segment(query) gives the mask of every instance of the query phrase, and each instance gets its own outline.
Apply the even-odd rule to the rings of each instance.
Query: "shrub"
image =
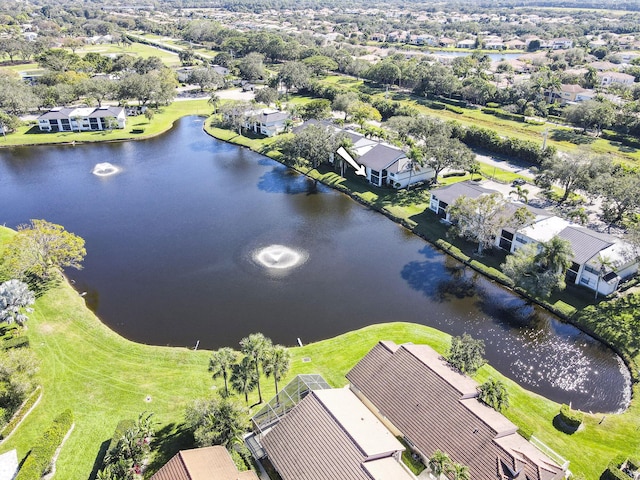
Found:
[[[461,172],[455,171],[453,172],[449,172],[442,175],[443,178],[456,177],[464,176],[468,173],[466,172]]]
[[[36,402],[40,396],[40,387],[37,387],[31,394],[23,403],[19,409],[4,427],[0,433],[0,440],[8,437],[20,422],[24,418],[27,413]]]
[[[501,106],[498,103],[494,102],[487,102],[486,107],[491,108],[498,108]]]
[[[524,438],[529,441],[534,434],[534,433],[533,429],[532,429],[527,426],[525,427],[521,427],[518,429],[518,433]]]
[[[8,350],[14,348],[18,348],[29,347],[29,340],[28,336],[20,336],[18,337],[14,337],[5,339],[0,346],[1,350]]]
[[[443,103],[439,102],[433,102],[430,104],[430,108],[438,110],[445,110],[447,106]]]
[[[43,434],[32,448],[28,456],[19,471],[16,480],[39,480],[46,472],[50,468],[53,457],[65,436],[73,424],[73,416],[71,410],[67,410],[55,418],[52,424]]]
[[[125,420],[121,420],[117,425],[113,435],[108,446],[106,452],[114,451],[118,444],[120,440],[124,435],[127,431],[135,427],[135,421],[131,419],[127,419]]]
[[[481,111],[484,113],[492,115],[501,118],[514,121],[520,122],[524,122],[525,118],[523,115],[507,112],[503,110],[492,108],[483,108]]]
[[[566,404],[562,404],[560,410],[560,418],[563,423],[570,428],[577,429],[582,423],[585,415],[581,412],[573,410]]]
[[[447,110],[457,114],[462,114],[464,113],[464,109],[463,108],[452,105],[447,105],[445,106],[446,110]]]

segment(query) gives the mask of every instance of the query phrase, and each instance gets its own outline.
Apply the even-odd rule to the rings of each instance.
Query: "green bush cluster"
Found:
[[[504,284],[510,285],[512,281],[510,278],[497,269],[486,265],[476,260],[472,260],[469,265],[476,270],[482,273],[490,278],[500,282]]]
[[[560,418],[563,423],[568,427],[577,429],[582,423],[585,415],[581,412],[573,410],[566,404],[562,404],[560,410]]]
[[[521,122],[525,122],[525,117],[520,114],[511,113],[500,109],[492,108],[482,108],[481,112],[488,114],[501,118],[514,121]]]
[[[120,440],[124,435],[127,431],[135,427],[135,421],[131,419],[127,419],[125,420],[121,420],[117,425],[113,435],[106,451],[109,452],[113,452],[117,446]]]
[[[524,438],[529,441],[534,434],[534,433],[533,429],[528,426],[523,426],[518,429],[518,433]]]
[[[416,108],[409,105],[404,105],[400,102],[377,98],[379,99],[373,99],[372,106],[378,110],[384,120],[394,116],[417,116],[418,112]]]
[[[632,459],[628,459],[623,456],[617,456],[609,462],[608,466],[601,477],[601,480],[629,480],[631,477],[621,470],[622,465],[625,463],[634,470],[636,470],[638,462]]]
[[[446,109],[446,105],[444,103],[438,102],[431,102],[429,105],[430,108],[437,110],[444,110]]]
[[[453,135],[467,145],[480,148],[509,157],[513,157],[536,164],[542,164],[543,161],[555,154],[555,147],[549,146],[543,151],[540,145],[534,142],[511,137],[502,138],[496,131],[490,129],[473,126],[469,127],[464,127],[458,124],[454,124],[452,131]]]
[[[31,394],[25,401],[20,408],[4,427],[0,433],[0,439],[3,439],[9,436],[16,427],[35,403],[38,399],[40,395],[40,388],[36,388]]]
[[[640,148],[640,140],[630,135],[627,135],[609,130],[602,130],[601,137],[607,140],[611,141],[620,142],[622,145],[634,148]]]
[[[464,114],[464,108],[455,106],[453,105],[446,105],[445,108],[447,110],[457,114]]]
[[[0,345],[1,350],[7,350],[17,348],[29,347],[29,340],[28,336],[20,336],[4,339]]]
[[[54,455],[73,423],[73,416],[71,410],[67,410],[55,418],[52,424],[43,434],[33,447],[18,473],[16,480],[39,480],[47,471],[50,467]]]

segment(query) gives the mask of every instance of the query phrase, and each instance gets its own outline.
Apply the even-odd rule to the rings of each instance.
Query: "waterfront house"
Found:
[[[265,109],[247,112],[244,128],[251,130],[255,133],[261,134],[270,137],[274,136],[285,131],[290,115],[288,112],[265,108]]]
[[[110,106],[104,106],[100,107],[56,107],[43,114],[38,117],[38,124],[40,131],[47,132],[70,131],[94,131],[107,130],[117,128],[121,129],[126,127],[126,115],[124,107]]]
[[[388,185],[397,188],[405,188],[410,185],[431,180],[434,176],[434,170],[430,167],[425,165],[423,166],[418,164],[407,157],[404,151],[399,148],[383,143],[376,143],[374,146],[358,157],[357,162],[366,167],[366,178],[372,185],[380,187]]]
[[[260,437],[262,452],[277,471],[282,480],[348,479],[353,480],[410,480],[414,478],[399,460],[405,448],[372,412],[348,389],[322,389],[311,391],[281,419]]]
[[[452,461],[468,467],[471,479],[500,479],[559,480],[564,478],[569,463],[556,454],[553,459],[517,433],[517,427],[502,415],[478,401],[478,383],[452,368],[441,356],[427,345],[397,344],[389,341],[381,341],[346,375],[354,393],[394,435],[401,436],[421,458],[425,465],[436,450],[446,452]]]
[[[495,193],[495,191],[484,187],[474,182],[466,181],[453,184],[443,187],[430,190],[430,196],[429,209],[446,221],[451,221],[450,215],[447,208],[454,203],[456,199],[463,196],[474,199],[487,194]]]

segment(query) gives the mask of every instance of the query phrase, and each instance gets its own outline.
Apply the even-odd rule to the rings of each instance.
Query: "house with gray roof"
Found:
[[[110,106],[95,107],[56,107],[44,113],[38,117],[38,124],[40,131],[45,132],[72,131],[94,131],[107,130],[115,128],[125,128],[126,124],[126,113],[124,107]]]
[[[405,188],[410,185],[431,180],[434,176],[434,170],[430,167],[426,165],[420,165],[407,157],[404,151],[396,147],[382,143],[378,143],[367,149],[355,160],[366,168],[366,177],[370,184],[378,187],[387,186],[391,186],[395,188]]]
[[[474,199],[487,194],[495,193],[495,191],[484,187],[475,182],[465,181],[430,190],[430,198],[429,209],[446,221],[450,221],[450,215],[447,210],[450,205],[454,203],[456,199],[463,196]]]
[[[511,214],[523,205],[532,215],[532,220],[518,230],[508,227],[503,228],[495,241],[495,245],[511,253],[527,244],[546,242],[557,236],[570,242],[573,253],[572,263],[567,272],[567,283],[581,285],[604,295],[610,294],[617,290],[622,281],[638,273],[638,255],[633,247],[619,238],[583,227],[557,216],[547,210],[536,208],[516,202],[510,202]],[[474,198],[498,192],[471,181],[464,181],[431,190],[429,209],[446,221],[451,221],[448,207],[460,197]]]
[[[553,459],[517,433],[517,427],[501,414],[478,401],[478,383],[455,370],[428,345],[398,344],[386,340],[377,344],[347,375],[351,389],[395,435],[402,436],[426,464],[436,450],[446,452],[453,462],[467,466],[472,479],[529,480],[558,480],[563,479],[569,463],[555,453]]]
[[[283,132],[286,128],[287,121],[291,118],[289,112],[266,108],[264,109],[255,111],[251,111],[246,114],[245,128],[249,129],[256,133],[271,137]]]

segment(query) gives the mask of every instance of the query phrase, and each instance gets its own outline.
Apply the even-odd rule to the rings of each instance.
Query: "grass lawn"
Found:
[[[112,54],[125,54],[143,58],[147,58],[153,56],[159,57],[165,65],[172,67],[179,66],[181,63],[177,53],[172,52],[149,45],[135,42],[127,46],[123,46],[118,44],[104,44],[88,45],[81,48],[75,52],[82,56],[87,53],[94,52],[105,55]]]
[[[352,77],[333,75],[320,80],[323,83],[356,91],[363,90],[378,98],[386,97],[417,109],[421,113],[438,118],[444,121],[454,120],[465,126],[474,126],[488,128],[496,131],[499,135],[513,137],[542,144],[544,132],[548,130],[548,138],[547,143],[556,147],[561,151],[573,152],[580,148],[580,143],[586,142],[594,153],[611,155],[614,160],[622,163],[635,164],[640,161],[640,150],[623,146],[618,143],[599,138],[586,137],[582,135],[575,136],[571,128],[551,124],[537,125],[500,118],[483,112],[479,109],[465,108],[461,114],[446,110],[433,109],[429,107],[429,102],[424,98],[409,94],[397,92],[387,92],[382,88],[371,87]]]
[[[156,456],[150,469],[155,470],[179,449],[190,447],[190,439],[180,428],[185,406],[194,399],[211,395],[223,383],[211,380],[207,371],[209,352],[138,344],[126,340],[107,328],[85,307],[83,299],[65,281],[38,299],[27,326],[32,348],[41,360],[39,380],[44,389],[42,401],[1,450],[18,449],[19,458],[23,459],[33,442],[54,417],[66,408],[72,408],[76,421],[76,427],[58,459],[56,478],[88,479],[103,443],[109,439],[118,421],[125,418],[136,418],[141,411],[154,412],[162,436],[154,446]],[[571,436],[556,432],[551,421],[560,409],[558,405],[522,389],[513,382],[503,378],[489,366],[484,366],[475,378],[481,382],[490,377],[500,377],[507,385],[513,406],[505,413],[515,424],[533,429],[536,436],[572,462],[571,470],[595,479],[613,456],[620,453],[637,454],[640,440],[635,432],[640,416],[636,402],[624,415],[607,415],[606,421],[599,425],[600,415],[586,415],[586,428]],[[449,336],[432,328],[409,323],[388,323],[371,326],[330,339],[292,349],[292,370],[282,384],[301,373],[321,373],[333,387],[345,386],[345,373],[380,339],[428,344],[443,354],[449,345]],[[262,383],[265,399],[274,394],[274,385],[265,378]],[[0,240],[10,235],[7,229],[0,228]],[[250,403],[256,402],[256,392],[250,396]]]
[[[169,130],[177,119],[187,115],[209,115],[212,109],[205,98],[200,100],[175,101],[171,105],[159,107],[150,123],[144,115],[127,118],[127,126],[123,129],[116,129],[109,131],[68,132],[57,132],[53,133],[41,132],[33,125],[20,126],[16,131],[0,139],[0,147],[9,146],[48,144],[60,143],[118,141],[134,139],[142,139],[152,137]]]

